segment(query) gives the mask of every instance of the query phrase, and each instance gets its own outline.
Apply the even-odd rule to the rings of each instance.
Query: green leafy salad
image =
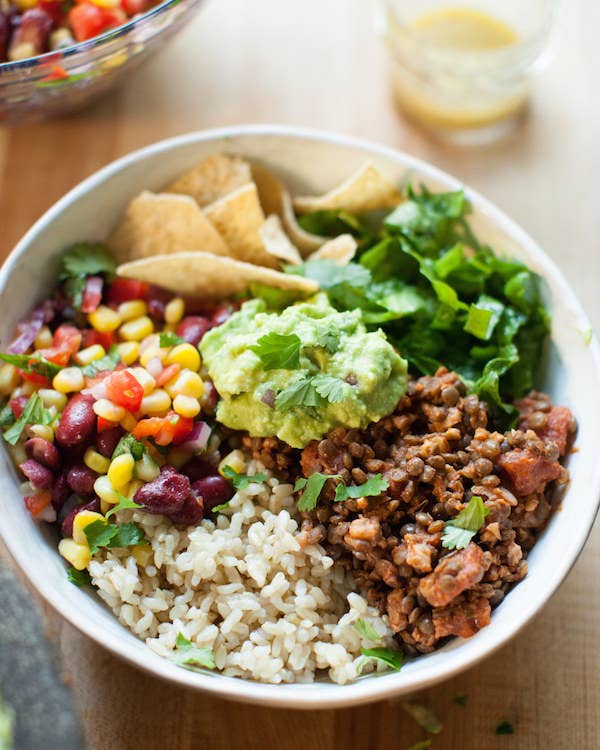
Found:
[[[286,271],[316,280],[327,293],[331,304],[339,311],[360,309],[363,321],[370,331],[381,327],[415,374],[433,374],[441,365],[457,372],[470,389],[491,406],[499,423],[508,426],[517,414],[511,400],[531,389],[550,323],[549,316],[541,300],[537,275],[520,262],[497,257],[491,249],[477,240],[467,220],[471,207],[463,192],[432,193],[423,187],[418,191],[409,186],[406,200],[390,213],[375,213],[359,216],[336,210],[319,211],[299,217],[303,229],[325,236],[335,236],[342,232],[353,234],[359,243],[354,261],[343,267],[330,260],[310,260],[299,266],[287,266]]]

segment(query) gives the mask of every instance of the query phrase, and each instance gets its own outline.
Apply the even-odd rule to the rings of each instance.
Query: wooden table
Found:
[[[600,112],[595,71],[600,68],[600,4],[592,0],[569,3],[561,22],[562,32],[555,59],[536,84],[531,116],[521,129],[502,143],[470,150],[439,146],[402,121],[393,110],[386,85],[384,52],[373,30],[373,5],[366,0],[252,0],[212,0],[174,44],[112,96],[79,116],[0,132],[0,252],[4,255],[37,217],[78,181],[121,154],[167,136],[213,126],[260,121],[312,126],[367,137],[430,160],[486,194],[524,226],[561,265],[597,327],[600,323],[600,218],[598,193]],[[433,740],[434,748],[485,750],[499,748],[564,750],[600,748],[600,657],[598,617],[600,610],[600,531],[597,526],[578,562],[559,592],[532,625],[499,653],[455,679],[427,692],[422,698],[444,720],[444,732]],[[52,623],[59,635],[64,669],[72,680],[90,750],[170,750],[279,747],[289,750],[407,748],[424,734],[396,705],[383,703],[349,710],[303,713],[235,705],[158,682],[116,660],[52,615]],[[515,724],[516,735],[496,737],[493,729],[502,718]],[[452,699],[461,692],[469,695],[467,708],[458,707]]]

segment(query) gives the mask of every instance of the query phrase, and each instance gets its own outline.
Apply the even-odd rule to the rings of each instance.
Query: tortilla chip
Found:
[[[260,202],[265,213],[278,215],[285,231],[293,243],[300,251],[303,257],[316,250],[327,241],[327,238],[307,232],[298,224],[293,208],[290,194],[280,181],[268,170],[260,165],[252,164],[252,176],[257,187]]]
[[[258,265],[273,267],[278,265],[276,258],[265,249],[260,233],[261,228],[266,220],[259,201],[256,186],[251,182],[237,189],[204,209],[205,214],[218,230],[224,239],[231,256],[240,260]]]
[[[222,154],[214,154],[204,160],[190,171],[183,174],[166,188],[165,192],[183,194],[190,196],[197,202],[200,207],[204,207],[219,200],[243,185],[251,182],[250,164],[239,157]]]
[[[272,213],[265,221],[259,231],[265,250],[278,259],[290,264],[300,264],[302,260],[297,248],[293,245],[286,233],[284,231],[278,215]]]
[[[395,207],[402,200],[401,195],[391,182],[385,177],[371,164],[367,163],[360,168],[355,174],[330,191],[320,196],[303,196],[294,199],[294,208],[300,213],[307,213],[323,210],[344,210],[355,213],[363,213],[369,211]]]
[[[349,234],[343,234],[326,242],[315,252],[310,255],[308,260],[330,260],[342,266],[346,265],[351,261],[355,254],[358,246],[354,237]]]
[[[145,258],[121,265],[117,269],[117,274],[124,277],[133,278],[148,282],[185,296],[195,296],[204,299],[223,299],[244,291],[253,283],[297,292],[301,294],[310,294],[318,291],[318,284],[314,281],[298,275],[284,273],[230,258],[199,251],[191,251]]]
[[[192,198],[187,196],[167,194],[156,194],[145,191],[131,201],[121,222],[114,231],[108,241],[109,246],[118,261],[149,257],[154,255],[178,252],[194,247],[220,255],[229,255],[228,249],[223,239]]]

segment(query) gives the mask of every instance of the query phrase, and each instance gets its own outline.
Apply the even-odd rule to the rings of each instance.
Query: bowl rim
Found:
[[[183,687],[204,691],[221,698],[282,708],[327,709],[368,703],[427,688],[466,670],[502,647],[528,624],[554,594],[580,555],[594,523],[600,501],[600,461],[594,466],[589,485],[591,504],[583,510],[575,541],[571,539],[571,556],[560,557],[547,577],[548,584],[540,596],[534,598],[508,626],[494,630],[492,621],[485,640],[470,639],[462,642],[457,650],[462,656],[444,665],[427,665],[407,683],[394,685],[395,672],[339,686],[331,682],[277,685],[184,670],[148,650],[148,660],[141,661],[129,652],[126,641],[107,637],[101,626],[74,607],[62,610],[62,595],[45,584],[43,574],[34,566],[16,540],[0,532],[7,548],[23,573],[39,594],[69,623],[103,647],[137,668]],[[31,242],[47,225],[89,191],[117,173],[156,154],[184,145],[250,136],[300,139],[360,150],[417,170],[428,179],[437,181],[451,189],[464,188],[466,195],[493,223],[527,251],[528,256],[540,263],[543,277],[550,278],[562,294],[562,303],[584,325],[589,326],[589,321],[574,293],[554,262],[521,227],[487,199],[442,170],[405,152],[364,139],[315,129],[273,124],[252,124],[218,128],[183,134],[153,143],[123,156],[94,173],[74,187],[38,219],[12,250],[0,270],[0,291],[5,288],[7,281]],[[588,348],[596,370],[600,374],[600,343],[594,334]]]
[[[115,28],[106,31],[87,40],[75,43],[60,49],[49,51],[42,54],[15,61],[8,61],[0,62],[0,75],[12,72],[54,64],[58,64],[66,58],[70,61],[78,55],[90,52],[106,43],[124,36],[134,27],[145,25],[146,21],[157,16],[161,15],[172,7],[181,4],[186,0],[164,0],[143,13],[131,18],[123,24]]]

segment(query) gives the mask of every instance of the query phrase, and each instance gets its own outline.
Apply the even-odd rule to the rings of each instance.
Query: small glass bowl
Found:
[[[57,51],[18,61],[0,63],[0,125],[35,121],[78,110],[105,93],[149,56],[163,46],[165,42],[184,26],[204,0],[167,0],[142,15],[116,28],[94,38]]]

